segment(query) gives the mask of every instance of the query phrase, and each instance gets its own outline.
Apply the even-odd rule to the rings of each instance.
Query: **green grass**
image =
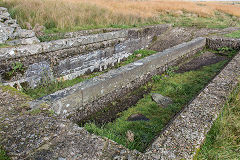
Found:
[[[55,35],[47,34],[45,34],[41,36],[38,36],[38,39],[42,42],[46,42],[60,39],[64,39],[64,33],[59,33]]]
[[[49,82],[44,85],[41,85],[33,89],[28,87],[23,86],[22,92],[23,92],[28,95],[34,99],[36,99],[44,96],[55,92],[62,89],[72,86],[78,83],[82,82],[86,80],[94,77],[102,73],[100,72],[98,72],[93,74],[84,76],[80,76],[76,78],[71,80],[61,81],[55,81]]]
[[[44,96],[55,92],[62,89],[72,86],[76,84],[100,75],[108,71],[113,68],[108,68],[108,69],[102,72],[95,72],[91,74],[87,75],[80,76],[76,78],[71,80],[61,81],[56,81],[50,82],[44,85],[39,86],[33,89],[23,86],[23,92],[28,95],[35,99],[39,98]],[[117,64],[114,68],[117,68],[128,64],[138,60],[156,53],[156,51],[148,50],[137,50],[125,60]]]
[[[0,160],[10,160],[10,159],[4,149],[0,146]]]
[[[240,38],[240,30],[238,31],[236,31],[225,35],[226,37],[235,38]]]
[[[194,159],[198,160],[199,159],[213,160],[217,159],[222,160],[239,160],[240,158],[240,103],[240,82],[234,91],[233,91],[224,107],[222,112],[214,123],[211,129],[208,133],[207,135],[204,143],[200,150],[194,158]]]
[[[187,104],[213,77],[223,66],[227,61],[223,61],[209,66],[206,66],[199,70],[176,74],[171,70],[167,73],[171,73],[170,76],[164,75],[158,75],[154,76],[152,82],[146,84],[152,86],[152,93],[159,93],[170,98],[175,102],[166,108],[159,107],[151,98],[151,94],[144,95],[144,98],[140,99],[137,104],[124,111],[118,114],[121,116],[114,121],[115,122],[110,122],[101,126],[97,126],[96,124],[92,123],[87,123],[83,126],[90,132],[102,136],[106,137],[113,140],[118,143],[123,145],[131,149],[136,149],[142,152],[146,148],[153,139],[163,128],[175,114],[181,110],[183,106]],[[141,113],[151,120],[149,121],[138,121],[132,122],[126,120],[130,115],[137,113]],[[128,142],[126,135],[126,131],[131,130],[134,134],[134,138],[135,138],[133,142]]]
[[[0,43],[0,48],[4,48],[9,47],[11,46],[7,44]]]

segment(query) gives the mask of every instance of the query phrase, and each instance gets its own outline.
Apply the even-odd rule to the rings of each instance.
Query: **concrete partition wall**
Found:
[[[76,115],[79,119],[83,118],[100,109],[102,104],[106,102],[111,102],[129,88],[133,88],[146,81],[148,78],[157,73],[165,71],[168,66],[173,64],[184,57],[195,53],[203,48],[206,44],[206,38],[200,37],[189,42],[181,44],[140,60],[119,68],[108,72],[99,76],[83,82],[68,88],[58,91],[50,95],[44,97],[31,103],[32,107],[36,107],[43,103],[48,103],[56,113],[63,116]]]
[[[45,42],[29,45],[25,45],[6,48],[0,48],[0,80],[3,84],[8,85],[21,87],[21,85],[28,85],[33,88],[40,84],[44,80],[62,79],[66,80],[75,78],[83,74],[105,69],[110,66],[114,66],[114,65],[130,55],[136,50],[142,49],[148,46],[152,41],[154,37],[160,35],[168,30],[172,26],[168,25],[157,25],[155,26],[151,26],[140,28],[131,29],[115,31],[111,32],[78,37]],[[13,71],[13,66],[18,65],[22,68]]]
[[[210,37],[206,39],[208,40],[207,41],[206,43],[208,44],[206,44],[208,48],[215,50],[219,49],[223,47],[226,47],[237,50],[240,50],[240,39],[231,38],[219,37]]]

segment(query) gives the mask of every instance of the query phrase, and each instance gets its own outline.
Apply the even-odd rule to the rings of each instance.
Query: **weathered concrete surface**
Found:
[[[53,110],[58,114],[66,117],[77,113],[79,114],[75,115],[79,119],[83,118],[88,115],[95,111],[99,110],[99,104],[95,106],[92,106],[88,103],[102,103],[115,100],[112,98],[117,98],[117,95],[122,95],[126,88],[133,88],[139,84],[145,81],[150,76],[157,72],[158,69],[162,73],[167,67],[172,62],[176,61],[189,54],[194,54],[197,50],[201,50],[205,46],[206,42],[206,38],[198,38],[189,42],[181,44],[158,53],[135,62],[119,68],[108,72],[99,76],[75,85],[71,87],[58,91],[50,95],[43,97],[40,99],[32,102],[31,105],[33,108],[37,106],[42,103],[47,103],[51,105]]]
[[[36,160],[63,159],[69,160],[74,159],[111,159],[120,154],[126,158],[138,156],[138,152],[131,152],[123,147],[109,140],[98,137],[89,133],[84,129],[66,119],[62,119],[51,113],[48,106],[42,106],[40,110],[30,111],[26,104],[30,99],[30,98],[16,90],[6,87],[0,86],[0,134],[0,145],[3,146],[7,153],[13,160],[26,159]]]
[[[212,48],[210,49],[216,50],[220,48],[225,47],[231,48],[237,50],[239,50],[240,48],[240,39],[228,38],[224,38],[216,36],[214,36],[209,38],[208,37],[207,43],[207,47]]]
[[[203,141],[205,135],[216,118],[233,87],[239,82],[240,68],[240,53],[207,85],[207,87],[177,116],[161,134],[145,154],[135,151],[130,151],[122,146],[118,145],[114,142],[88,133],[85,129],[79,127],[68,120],[62,119],[58,116],[49,114],[48,107],[42,108],[40,113],[26,112],[27,107],[21,107],[19,105],[31,100],[17,92],[0,87],[0,109],[1,113],[0,138],[0,143],[11,157],[13,159],[29,159],[34,160],[38,159],[45,160],[51,159],[62,160],[69,160],[86,159],[90,160],[101,159],[130,159],[134,160],[173,159],[191,159],[197,149]]]
[[[151,26],[135,29],[122,30],[99,34],[78,37],[76,38],[63,39],[49,42],[45,42],[32,45],[19,46],[10,48],[0,48],[0,74],[2,77],[3,84],[13,86],[16,84],[20,87],[21,83],[27,82],[32,87],[39,85],[41,81],[41,76],[37,77],[35,76],[29,77],[28,69],[44,62],[51,66],[47,72],[51,72],[55,79],[62,79],[67,80],[75,78],[83,74],[105,69],[118,63],[122,60],[130,55],[136,50],[146,48],[152,41],[153,37],[162,34],[171,26],[169,25],[158,25],[154,26]],[[12,64],[17,62],[23,64],[26,69],[25,73],[10,77],[10,81],[5,75],[12,70]],[[36,72],[40,72],[42,71],[36,70]],[[40,66],[35,68],[40,68]]]
[[[231,91],[236,85],[239,81],[240,75],[240,53],[231,60],[231,61],[206,87],[189,105],[184,108],[180,114],[176,116],[174,120],[166,128],[147,151],[146,154],[150,155],[154,157],[154,159],[192,159],[197,149],[199,149],[205,138],[206,133],[209,131],[213,122],[217,117],[221,110],[227,98]]]

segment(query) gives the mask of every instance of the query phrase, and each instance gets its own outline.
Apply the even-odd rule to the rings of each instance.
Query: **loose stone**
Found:
[[[149,121],[149,119],[142,114],[131,114],[133,115],[129,116],[127,120],[130,121]]]
[[[163,96],[160,94],[156,93],[152,93],[152,97],[153,101],[154,101],[159,105],[163,107],[167,107],[168,105],[173,103],[173,101],[168,97]]]

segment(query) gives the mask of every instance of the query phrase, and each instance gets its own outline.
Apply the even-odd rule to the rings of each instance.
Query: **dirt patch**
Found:
[[[175,72],[180,73],[181,73],[193,70],[197,70],[204,66],[205,66],[217,63],[224,60],[228,60],[228,57],[215,54],[207,51],[207,52],[204,53],[197,57],[196,57],[189,61],[181,65],[180,66],[178,70]]]

